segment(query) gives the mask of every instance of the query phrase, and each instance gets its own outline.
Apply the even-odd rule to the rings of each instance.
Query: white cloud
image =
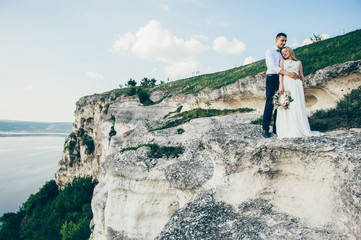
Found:
[[[188,58],[190,59],[185,59],[185,61],[178,62],[168,66],[165,68],[166,72],[172,76],[181,76],[185,74],[183,73],[187,73],[189,74],[193,72],[198,70],[198,64],[199,66],[197,59],[193,58]]]
[[[293,49],[297,48],[298,46],[299,48],[299,45],[297,41],[298,40],[292,40],[288,43],[291,44],[289,46]]]
[[[88,72],[87,71],[86,76],[92,79],[103,79],[103,75],[100,74],[95,72]]]
[[[205,41],[208,41],[209,40],[209,36],[208,38],[207,36],[203,34],[201,34],[193,36],[193,38]]]
[[[255,62],[256,60],[253,56],[249,56],[247,57],[246,57],[242,65],[245,65]]]
[[[216,38],[213,43],[213,50],[220,53],[239,54],[245,51],[246,49],[246,45],[238,39],[234,38],[232,42],[228,41],[226,37],[222,36]]]
[[[314,38],[313,41],[311,38],[307,38],[303,40],[302,45],[308,45],[313,43],[316,42]],[[329,34],[322,34],[319,36],[321,40],[324,40],[329,38]]]
[[[304,45],[302,46],[311,44],[314,42],[309,38],[307,38],[303,40],[302,45]]]
[[[208,46],[202,44],[199,40],[192,38],[189,40],[185,40],[172,35],[168,30],[162,28],[161,24],[155,20],[151,20],[146,26],[142,27],[134,34],[129,33],[124,39],[131,39],[128,42],[127,48],[117,48],[120,50],[126,50],[130,47],[131,52],[137,56],[144,59],[158,60],[163,63],[167,64],[165,72],[173,77],[181,75],[187,75],[196,70],[199,64],[197,58],[198,55],[204,51],[208,50]],[[115,51],[114,43],[113,48]],[[134,35],[134,38],[130,37]]]
[[[169,11],[170,11],[170,9],[168,5],[164,4],[160,4],[160,5],[164,10]]]
[[[118,36],[118,40],[116,40],[113,44],[113,51],[116,52],[120,51],[121,50],[128,50],[131,44],[135,41],[135,36],[131,33],[129,32],[122,35],[119,34]]]

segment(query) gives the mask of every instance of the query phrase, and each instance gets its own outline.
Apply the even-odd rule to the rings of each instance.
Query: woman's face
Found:
[[[281,54],[282,52],[282,56],[286,59],[289,58],[290,55],[289,52],[287,48],[283,48],[285,49],[282,49]]]

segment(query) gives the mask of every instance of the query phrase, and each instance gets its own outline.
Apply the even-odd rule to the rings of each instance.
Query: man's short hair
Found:
[[[276,39],[282,36],[287,38],[287,35],[286,34],[281,32],[282,33],[278,33],[276,37]]]

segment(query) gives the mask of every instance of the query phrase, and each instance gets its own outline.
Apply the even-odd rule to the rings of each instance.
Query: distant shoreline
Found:
[[[66,137],[70,134],[64,133],[42,133],[24,132],[0,132],[0,137],[44,137],[49,136],[62,137]]]
[[[22,121],[4,120],[0,120],[0,137],[28,137],[30,136],[35,137],[40,136],[38,137],[51,136],[63,136],[67,137],[73,130],[73,124],[69,122],[34,122]]]

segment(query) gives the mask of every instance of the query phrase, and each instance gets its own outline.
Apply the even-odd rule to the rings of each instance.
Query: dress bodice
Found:
[[[289,60],[285,60],[284,63],[284,70],[290,72],[294,72],[298,74],[300,70],[300,62],[298,61]]]

